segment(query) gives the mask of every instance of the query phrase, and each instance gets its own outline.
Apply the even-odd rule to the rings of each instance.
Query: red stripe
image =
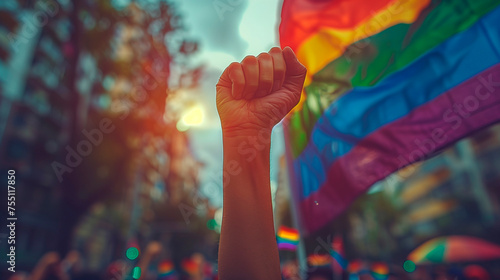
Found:
[[[480,129],[500,121],[500,64],[497,64],[427,103],[415,109],[406,116],[382,127],[365,138],[347,154],[335,161],[329,169],[326,181],[321,185],[320,189],[301,202],[301,209],[303,214],[305,227],[310,232],[315,231],[337,216],[349,206],[354,200],[376,182],[384,178],[395,171],[411,163],[421,160],[420,156],[432,154]],[[464,111],[470,115],[464,118],[458,113],[450,112],[457,106],[462,106]],[[491,79],[494,83],[487,87],[487,81]],[[472,110],[477,105],[476,109]]]
[[[336,28],[345,29],[354,27],[366,19],[372,17],[374,13],[387,7],[393,0],[373,0],[369,1],[361,0],[343,0],[329,1],[307,0],[285,0],[282,7],[281,18],[281,23],[279,29],[281,47],[288,46],[297,51],[299,46],[307,37],[315,34],[320,28]]]

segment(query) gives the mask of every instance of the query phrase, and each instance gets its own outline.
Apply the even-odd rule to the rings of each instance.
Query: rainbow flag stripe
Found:
[[[340,274],[347,269],[348,263],[349,262],[345,259],[344,250],[343,238],[339,235],[336,235],[333,240],[331,247],[330,254],[335,261],[333,264],[333,268],[335,273]]]
[[[189,259],[184,259],[181,264],[183,270],[189,274],[195,274],[199,272],[200,268],[198,264],[193,261],[194,260],[187,258]]]
[[[331,256],[329,255],[314,254],[307,257],[307,261],[310,267],[328,267],[331,265],[332,261]]]
[[[363,266],[362,262],[358,260],[354,260],[348,263],[347,271],[351,274],[357,274],[361,272],[364,269]]]
[[[283,226],[281,226],[278,231],[277,236],[278,249],[280,250],[284,250],[295,251],[299,242],[300,238],[299,232],[295,229]]]
[[[158,274],[161,280],[162,279],[166,279],[169,277],[174,275],[175,273],[175,271],[173,263],[170,261],[166,260],[159,263],[158,268]]]
[[[320,4],[316,4],[309,1],[285,1],[282,16],[290,13],[284,11],[288,8],[294,9],[301,2],[306,2],[311,10],[298,10],[294,20],[294,24],[281,24],[280,29],[284,35],[280,38],[289,38],[285,35],[290,35],[292,39],[289,44],[292,48],[296,49],[299,60],[306,65],[310,73],[316,73],[333,60],[341,56],[348,46],[360,40],[373,35],[389,27],[399,23],[413,23],[423,8],[429,4],[430,0],[399,0],[393,1],[381,0],[368,2],[360,0],[351,1],[324,1]],[[352,17],[346,17],[345,12],[356,11],[351,13]],[[303,29],[309,29],[309,36]]]
[[[389,268],[386,264],[382,263],[374,263],[371,267],[371,274],[375,280],[383,280],[388,279],[389,273]]]
[[[344,256],[338,252],[334,250],[331,250],[330,253],[331,256],[336,262],[338,269],[336,269],[340,271],[340,269],[345,270],[347,267],[348,263]]]
[[[291,45],[308,69],[310,75],[301,103],[285,122],[287,150],[295,188],[295,196],[299,203],[302,224],[306,233],[314,232],[336,217],[372,185],[400,168],[430,156],[473,132],[500,121],[500,103],[498,91],[500,80],[500,33],[498,1],[484,0],[444,1],[369,1],[374,3],[354,4],[360,1],[326,1],[284,0],[280,33],[282,46]],[[359,37],[357,28],[368,22],[375,26]],[[337,33],[320,31],[335,28],[350,35],[341,35]],[[310,46],[307,42],[316,36],[324,38]],[[335,9],[339,9],[339,18],[328,18]],[[378,15],[385,12],[387,16],[385,21]],[[290,32],[300,28],[304,34]],[[325,56],[324,52],[335,53],[335,56]],[[343,41],[346,36],[356,39]],[[335,52],[327,50],[332,48],[340,48]],[[317,62],[326,57],[330,61]]]

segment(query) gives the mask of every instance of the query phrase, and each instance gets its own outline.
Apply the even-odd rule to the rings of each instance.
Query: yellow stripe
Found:
[[[341,56],[347,47],[355,42],[378,33],[394,25],[401,23],[412,23],[417,19],[422,9],[426,7],[430,2],[430,0],[396,0],[386,8],[373,14],[373,16],[355,27],[350,29],[337,29],[327,28],[321,29],[315,34],[302,43],[297,52],[297,55],[300,62],[305,65],[308,70],[308,76],[306,79],[305,85],[309,84],[313,75],[319,71],[332,61]],[[363,48],[366,42],[362,46],[360,42],[359,48]]]
[[[450,171],[443,168],[411,183],[406,186],[404,190],[402,190],[400,197],[404,204],[409,204],[423,197],[433,190],[441,185],[445,181],[450,177]]]
[[[286,239],[294,241],[298,241],[299,239],[299,235],[295,233],[292,233],[284,231],[279,231],[278,234],[278,236],[284,239]]]
[[[408,215],[408,219],[410,223],[418,223],[434,219],[444,215],[455,209],[457,205],[456,201],[452,200],[448,200],[442,201],[435,199],[424,203],[423,205],[412,211]]]

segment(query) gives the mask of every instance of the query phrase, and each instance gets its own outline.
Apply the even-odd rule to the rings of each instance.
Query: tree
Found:
[[[171,3],[164,1],[153,3],[146,1],[136,1],[125,7],[116,7],[109,1],[86,0],[61,3],[51,0],[58,10],[41,27],[41,34],[31,69],[55,69],[58,80],[55,86],[47,83],[46,70],[38,74],[31,72],[27,81],[27,91],[40,93],[51,109],[51,116],[60,121],[53,138],[59,140],[58,155],[39,155],[39,160],[52,164],[55,178],[59,179],[60,210],[58,248],[61,253],[68,251],[73,230],[90,206],[100,201],[123,199],[130,195],[132,187],[140,185],[142,190],[163,179],[168,183],[176,174],[168,174],[166,165],[156,156],[162,154],[171,162],[172,141],[168,137],[179,134],[174,125],[164,121],[166,95],[175,93],[177,89],[196,85],[202,69],[188,65],[189,56],[197,51],[197,44],[184,39],[180,18]],[[35,11],[48,0],[20,1],[20,9]],[[70,167],[67,162],[70,149],[82,159]],[[101,131],[102,137],[95,136],[93,143],[89,137],[89,132]],[[2,21],[15,28],[15,21],[2,16]],[[103,121],[108,125],[109,132],[99,130]]]

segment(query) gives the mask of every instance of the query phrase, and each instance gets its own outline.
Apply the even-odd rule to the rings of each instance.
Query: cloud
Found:
[[[244,53],[248,46],[246,42],[240,35],[239,27],[244,13],[248,5],[247,0],[207,0],[203,1],[195,0],[185,0],[177,2],[184,21],[189,33],[195,36],[201,45],[204,51],[224,52],[235,57],[241,57]]]

